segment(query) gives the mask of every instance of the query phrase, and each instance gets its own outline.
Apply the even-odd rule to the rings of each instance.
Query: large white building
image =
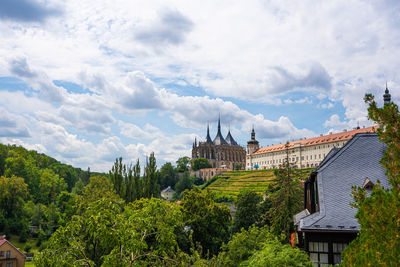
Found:
[[[294,164],[298,168],[305,168],[318,166],[325,157],[334,147],[339,148],[343,147],[347,141],[351,139],[354,135],[358,133],[373,132],[373,127],[363,128],[357,128],[353,130],[334,134],[322,135],[318,137],[306,139],[302,139],[286,143],[259,148],[258,141],[255,140],[255,134],[254,129],[252,130],[251,139],[248,143],[246,157],[246,170],[263,169],[267,169],[278,168],[288,156],[289,162]]]

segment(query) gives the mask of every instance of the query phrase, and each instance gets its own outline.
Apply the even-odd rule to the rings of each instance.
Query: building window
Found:
[[[310,258],[316,267],[323,267],[328,266],[328,251],[329,253],[328,246],[328,242],[309,242],[309,246]]]
[[[13,263],[12,262],[10,263],[6,263],[6,267],[13,267]]]
[[[301,160],[304,160],[304,156],[301,156]]]
[[[4,255],[4,251],[0,251],[0,257],[3,257]]]
[[[6,257],[6,258],[10,258],[11,256],[11,251],[6,251],[6,255],[5,253]]]
[[[341,260],[341,253],[347,245],[347,243],[333,243],[333,258],[334,264],[340,264]]]

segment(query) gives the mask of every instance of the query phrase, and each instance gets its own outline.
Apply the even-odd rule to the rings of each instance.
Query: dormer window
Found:
[[[364,182],[363,184],[363,188],[368,191],[371,191],[372,190],[374,185],[372,181],[367,177]]]

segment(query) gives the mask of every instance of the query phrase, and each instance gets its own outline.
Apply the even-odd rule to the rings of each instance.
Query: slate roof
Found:
[[[378,179],[383,187],[389,187],[388,181],[385,175],[385,169],[380,165],[379,161],[383,157],[386,147],[383,143],[379,142],[378,136],[373,133],[356,134],[340,151],[333,152],[329,159],[322,163],[317,170],[317,178],[319,205],[319,211],[300,219],[298,227],[300,231],[359,231],[359,225],[355,216],[357,210],[351,207],[350,203],[354,201],[351,195],[352,191],[352,186],[362,186],[367,176],[375,185]]]
[[[220,118],[218,121],[218,131],[216,136],[213,141],[214,144],[217,145],[228,145],[228,144],[223,137],[221,133]]]
[[[233,138],[230,132],[231,131],[229,131],[225,139],[228,144],[230,145],[237,146],[238,144]]]
[[[375,127],[373,125],[372,127],[357,129],[351,131],[347,131],[339,133],[326,135],[307,139],[305,139],[289,142],[289,149],[295,145],[299,144],[303,147],[305,147],[324,144],[333,142],[350,140],[354,135],[358,133],[373,132]],[[286,150],[286,144],[284,143],[282,144],[274,145],[260,148],[252,154],[261,154],[270,152],[275,151],[279,151]]]

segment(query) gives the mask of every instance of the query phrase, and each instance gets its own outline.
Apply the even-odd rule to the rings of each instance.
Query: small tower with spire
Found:
[[[384,101],[384,105],[389,104],[391,101],[391,94],[390,94],[387,86],[387,82],[386,84],[386,88],[384,96],[383,94]]]
[[[255,139],[255,135],[254,126],[253,124],[251,135],[251,141],[250,139],[247,143],[247,154],[251,154],[255,152],[255,151],[259,149],[259,142]]]

